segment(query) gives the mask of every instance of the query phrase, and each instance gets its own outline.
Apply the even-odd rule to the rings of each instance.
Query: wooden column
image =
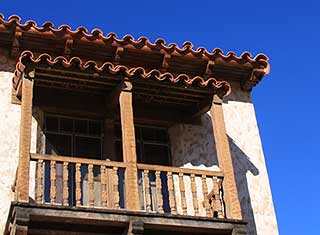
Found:
[[[226,132],[222,104],[222,99],[218,95],[214,95],[213,102],[210,110],[215,142],[217,153],[219,165],[224,174],[223,186],[224,190],[224,196],[226,207],[226,214],[227,218],[238,219],[242,219],[241,209],[240,204],[238,197],[238,193],[235,178],[232,159],[230,149],[228,138]]]
[[[132,88],[132,84],[128,80],[123,82],[122,90],[119,97],[120,109],[120,113],[122,134],[123,156],[123,160],[128,164],[125,175],[125,193],[126,209],[131,210],[139,210],[140,208],[139,196],[138,187],[138,182],[137,163],[136,150],[135,131],[134,124],[133,111],[132,94],[131,92]]]
[[[17,200],[23,202],[29,202],[29,187],[30,155],[31,135],[32,113],[33,86],[33,81],[28,79],[23,76],[22,85],[22,93],[21,112],[20,131],[19,154],[18,170],[17,179]]]

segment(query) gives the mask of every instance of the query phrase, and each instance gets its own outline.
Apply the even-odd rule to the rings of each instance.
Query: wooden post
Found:
[[[214,95],[213,102],[210,110],[213,127],[214,136],[218,159],[219,166],[224,173],[223,187],[224,189],[224,196],[226,207],[226,214],[227,218],[238,219],[242,219],[241,209],[240,204],[238,197],[238,193],[236,184],[235,177],[229,143],[226,131],[223,112],[222,105],[222,99],[218,95]]]
[[[17,185],[17,200],[21,202],[29,202],[29,182],[30,160],[30,154],[31,136],[32,114],[33,87],[33,81],[28,79],[23,75],[22,86],[22,91],[21,114],[20,128],[19,151],[19,160],[18,164]]]
[[[136,147],[135,134],[133,112],[132,94],[131,92],[132,88],[132,84],[128,81],[124,81],[122,85],[122,90],[119,97],[120,109],[120,113],[122,134],[123,156],[123,160],[127,163],[127,167],[125,173],[125,191],[126,209],[131,210],[139,210],[140,208],[138,185],[137,159],[136,154]]]

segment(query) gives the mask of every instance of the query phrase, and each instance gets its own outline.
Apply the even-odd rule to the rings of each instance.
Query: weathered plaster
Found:
[[[238,84],[232,84],[233,92],[226,100],[223,107],[227,133],[228,134],[235,171],[240,203],[242,208],[243,218],[249,223],[248,228],[248,234],[256,234],[261,235],[263,234],[274,235],[278,234],[278,230],[267,170],[257,123],[253,104],[250,93],[241,90]]]
[[[0,234],[2,234],[6,222],[11,201],[15,200],[14,199],[12,190],[12,186],[14,182],[18,162],[20,119],[20,105],[11,104],[11,94],[13,73],[11,72],[14,67],[13,65],[3,58],[0,53],[0,124],[0,161],[1,165],[0,170],[0,193],[1,197],[0,204]],[[31,151],[35,153],[36,131],[36,122],[33,118],[32,125],[32,138]],[[34,167],[32,166],[30,171],[31,173],[30,196],[33,196],[34,192]],[[4,67],[3,62],[7,63]]]
[[[278,235],[277,225],[267,171],[264,158],[260,137],[255,114],[250,93],[242,91],[238,84],[232,84],[233,92],[225,101],[223,105],[224,116],[235,170],[237,187],[244,220],[248,222],[248,234],[253,235]],[[202,122],[200,126],[184,125],[182,124],[171,127],[169,133],[171,141],[172,161],[174,166],[187,167],[210,170],[211,169],[218,169],[218,163],[216,154],[210,114],[209,113],[202,116]],[[192,207],[190,183],[185,178],[188,207]],[[200,179],[197,179],[198,200],[201,202],[203,199]],[[178,210],[181,214],[181,200],[179,192],[176,192]],[[205,212],[200,202],[200,209],[202,216]],[[193,214],[192,208],[187,214]],[[209,183],[208,191],[212,186]],[[175,186],[178,187],[178,183],[176,182]]]

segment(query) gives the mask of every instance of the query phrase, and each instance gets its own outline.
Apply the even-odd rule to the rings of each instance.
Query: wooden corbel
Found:
[[[10,55],[11,57],[15,58],[19,55],[20,47],[20,39],[22,35],[22,32],[20,30],[16,29],[13,39],[11,48]]]
[[[65,41],[64,51],[64,55],[69,56],[70,56],[72,52],[72,48],[74,40],[71,38],[67,38]]]
[[[163,57],[162,61],[161,70],[162,72],[167,70],[169,68],[169,64],[168,61],[171,57],[171,55],[169,54],[164,54]]]
[[[124,80],[116,87],[114,89],[106,98],[106,103],[108,108],[113,109],[117,106],[119,102],[119,98],[120,94],[122,91],[126,91],[131,92],[132,88],[132,83],[129,81]]]
[[[206,67],[205,74],[207,75],[208,74],[212,74],[213,72],[213,67],[215,63],[214,61],[210,60],[208,60]]]
[[[262,80],[263,76],[269,74],[270,69],[269,65],[265,68],[256,68],[252,69],[251,73],[249,77],[250,78],[243,78],[241,81],[241,88],[246,91],[251,91],[254,86]]]
[[[116,65],[120,63],[120,60],[122,55],[124,51],[124,48],[122,47],[117,47],[115,54],[114,60],[114,64]]]

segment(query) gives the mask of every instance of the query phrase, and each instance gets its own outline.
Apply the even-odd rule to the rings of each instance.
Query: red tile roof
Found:
[[[176,79],[181,80],[185,82],[196,81],[203,86],[208,86],[206,84],[213,84],[211,81],[203,78],[210,77],[214,77],[220,80],[236,80],[240,81],[243,89],[250,90],[261,80],[263,76],[269,73],[269,67],[268,57],[263,54],[259,54],[253,58],[249,52],[245,52],[238,56],[233,52],[223,53],[221,49],[217,48],[210,52],[202,47],[194,49],[192,42],[186,42],[180,47],[174,43],[167,45],[163,39],[157,39],[154,43],[145,37],[140,37],[137,41],[129,34],[120,39],[115,33],[111,33],[104,35],[102,31],[98,29],[94,29],[90,34],[85,27],[80,27],[72,31],[69,25],[62,25],[57,28],[50,22],[46,22],[39,26],[35,21],[30,20],[23,23],[20,17],[15,15],[11,16],[6,20],[3,15],[0,15],[0,47],[11,48],[11,55],[15,50],[18,54],[25,50],[30,50],[38,54],[42,54],[45,52],[55,57],[62,54],[69,62],[71,57],[79,57],[86,60],[91,59],[100,62],[110,61],[105,64],[121,64],[126,68],[128,72],[143,73],[145,77],[151,74],[158,74],[157,77],[171,77],[172,82]],[[144,72],[139,72],[142,68]]]
[[[110,62],[105,62],[101,64],[91,60],[85,61],[78,57],[67,58],[62,56],[54,57],[44,53],[38,56],[34,55],[31,51],[24,51],[21,55],[16,66],[16,69],[14,74],[13,83],[14,88],[17,89],[21,81],[22,75],[27,65],[31,67],[36,67],[37,64],[45,64],[53,67],[56,66],[61,66],[67,69],[70,68],[76,68],[84,72],[96,73],[100,75],[104,74],[117,75],[124,75],[129,78],[152,79],[159,81],[170,81],[171,84],[182,83],[188,86],[192,86],[193,85],[203,87],[212,88],[213,90],[222,92],[227,96],[231,91],[231,87],[229,83],[225,81],[218,81],[213,77],[205,79],[199,76],[190,77],[188,74],[180,74],[176,76],[168,72],[163,73],[155,69],[148,71],[141,67],[131,68],[121,65],[115,65]]]

